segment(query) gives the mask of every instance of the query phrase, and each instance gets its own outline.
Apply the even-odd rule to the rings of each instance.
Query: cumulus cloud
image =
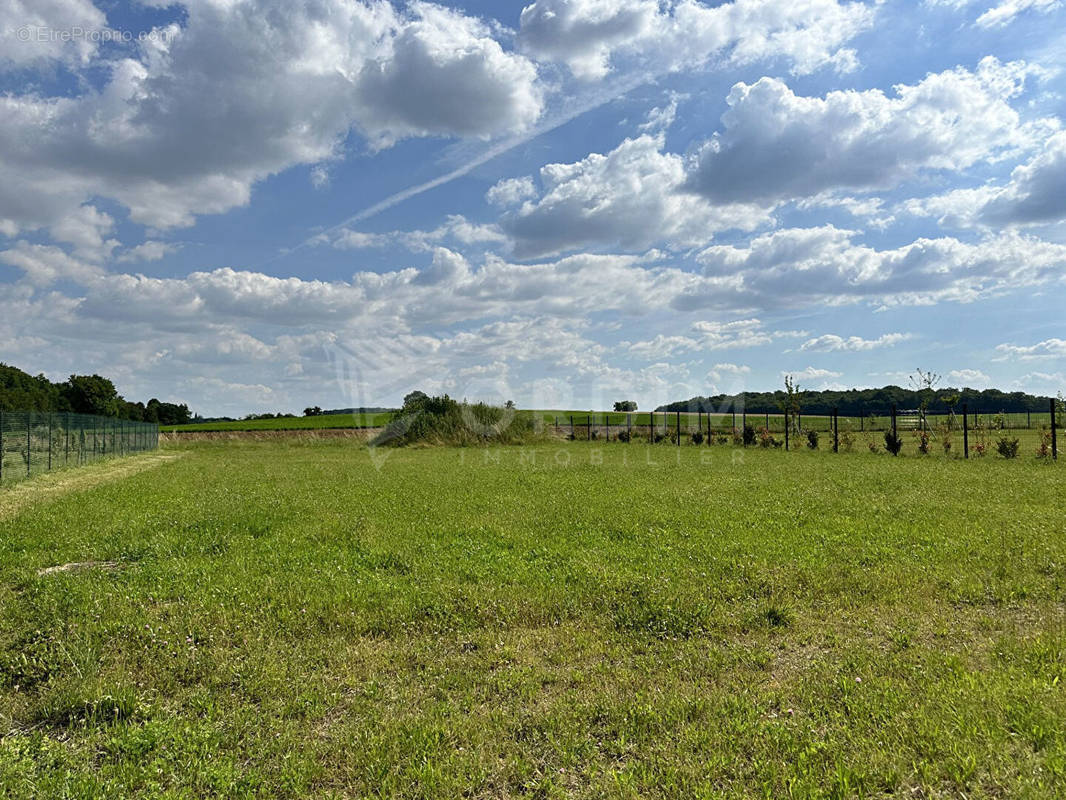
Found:
[[[929,305],[939,301],[967,302],[1024,286],[1061,281],[1066,262],[1066,246],[1008,232],[972,243],[948,237],[932,239],[923,238],[897,248],[881,250],[853,242],[854,233],[829,226],[805,229],[784,229],[756,236],[743,246],[713,245],[698,254],[708,281],[682,290],[673,305],[682,309],[714,307],[726,300],[739,308],[747,297],[754,307],[771,307],[782,301],[799,302],[816,299],[841,305],[862,298],[888,306],[907,304]]]
[[[995,349],[1004,358],[1027,360],[1059,358],[1066,357],[1066,340],[1055,338],[1050,338],[1032,345],[998,344]]]
[[[190,225],[198,214],[219,213],[248,202],[254,183],[297,164],[319,164],[333,157],[350,131],[362,132],[376,148],[408,136],[489,136],[526,127],[539,116],[543,103],[535,66],[525,57],[503,49],[485,23],[438,6],[414,2],[404,14],[387,2],[356,3],[349,0],[240,2],[189,0],[181,24],[171,24],[140,44],[130,57],[109,62],[105,85],[76,96],[45,97],[28,92],[0,97],[0,144],[6,156],[0,168],[0,226],[10,232],[58,224],[92,197],[110,197],[128,208],[132,221],[160,228]]]
[[[988,384],[991,380],[989,376],[983,372],[977,369],[959,369],[948,372],[948,380],[960,383],[966,386],[970,386]]]
[[[0,17],[4,22],[0,30],[0,69],[42,66],[54,62],[76,67],[87,65],[98,50],[95,35],[107,30],[106,16],[88,0],[0,0]],[[68,35],[76,30],[84,32],[83,36]]]
[[[867,351],[885,347],[889,347],[911,338],[910,334],[898,333],[889,333],[874,339],[867,339],[857,336],[843,337],[833,334],[826,334],[815,338],[809,339],[801,345],[800,349],[808,351],[837,352],[836,351],[852,352]]]
[[[1032,145],[1043,127],[1026,126],[1008,102],[1021,91],[1030,69],[1023,63],[1004,63],[987,56],[974,72],[960,68],[928,76],[916,85],[897,85],[892,97],[879,90],[829,92],[824,98],[798,96],[780,79],[765,77],[753,84],[737,83],[727,98],[729,108],[722,118],[724,128],[699,148],[687,185],[715,203],[774,202],[815,196],[834,190],[872,190],[890,187],[924,169],[961,170],[983,160],[990,160]]]
[[[121,263],[151,262],[160,260],[166,256],[174,253],[182,248],[179,244],[170,243],[154,240],[150,240],[121,252],[116,260]]]
[[[898,206],[900,210],[913,215],[935,217],[940,225],[959,227],[979,226],[996,227],[1023,226],[1056,223],[1066,219],[1066,194],[1061,187],[1066,186],[1066,132],[1059,132],[1050,136],[1039,151],[1025,163],[1014,168],[1008,182],[1002,186],[990,184],[973,188],[964,188],[929,197],[909,199]]]
[[[828,65],[846,70],[856,66],[855,53],[843,45],[873,22],[874,9],[860,2],[842,3],[831,0],[811,0],[803,3],[783,4],[769,0],[737,0],[712,7],[693,0],[658,2],[654,0],[537,0],[522,11],[518,40],[524,50],[539,58],[561,61],[580,79],[601,78],[618,63],[632,63],[657,72],[700,66],[713,59],[740,64],[769,59],[789,60],[794,73],[808,73]]]
[[[514,238],[516,255],[524,259],[590,247],[614,247],[626,250],[642,250],[660,241],[683,247],[705,243],[714,232],[732,228],[750,230],[769,219],[766,210],[753,204],[729,204],[716,207],[681,190],[686,178],[683,157],[663,152],[663,136],[644,135],[626,140],[608,154],[593,153],[581,161],[568,164],[547,164],[540,171],[543,194],[502,217],[501,226]]]
[[[350,250],[379,248],[397,244],[414,251],[431,250],[440,243],[449,241],[463,245],[505,244],[508,238],[497,225],[472,223],[461,215],[449,215],[441,225],[432,230],[393,231],[381,233],[362,232],[343,227],[326,236],[318,237],[317,243],[330,243],[335,249]]]
[[[531,176],[523,176],[525,177],[505,179],[498,182],[486,192],[486,201],[491,204],[504,207],[508,207],[516,205],[527,199],[535,197],[538,193]]]

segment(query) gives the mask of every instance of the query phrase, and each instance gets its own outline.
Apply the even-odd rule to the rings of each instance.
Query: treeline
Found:
[[[0,411],[72,412],[164,424],[183,424],[190,421],[191,415],[187,405],[162,402],[154,398],[145,403],[127,401],[117,391],[112,381],[99,375],[71,375],[68,381],[54,383],[43,375],[33,376],[15,367],[0,363]]]
[[[901,411],[926,407],[930,413],[945,413],[953,409],[959,411],[963,403],[967,403],[970,410],[991,413],[1043,412],[1048,410],[1048,399],[1021,392],[1006,393],[995,389],[982,390],[949,388],[915,390],[892,385],[877,389],[854,389],[843,391],[799,391],[798,398],[802,413],[822,415],[832,413],[835,408],[842,416],[887,415],[894,404]],[[751,413],[780,413],[786,401],[786,393],[782,391],[768,392],[745,392],[733,395],[721,394],[708,397],[701,396],[660,406],[656,411],[706,411],[719,412],[732,409],[745,409]]]

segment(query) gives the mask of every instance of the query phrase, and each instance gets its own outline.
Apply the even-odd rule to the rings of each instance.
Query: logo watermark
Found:
[[[106,28],[84,28],[80,26],[73,26],[69,28],[57,28],[35,25],[24,25],[16,29],[16,37],[19,42],[48,43],[74,43],[85,42],[93,44],[115,43],[128,44],[135,42],[168,42],[175,33],[172,28],[157,28],[147,31],[136,32]]]

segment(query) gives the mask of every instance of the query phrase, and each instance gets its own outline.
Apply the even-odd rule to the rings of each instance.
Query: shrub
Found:
[[[754,427],[749,424],[745,424],[743,428],[742,437],[744,446],[753,446],[756,442],[756,432]]]
[[[903,442],[897,433],[890,430],[885,432],[884,437],[885,445],[885,449],[894,456],[896,456],[902,451]]]
[[[694,445],[701,445],[704,441],[704,434],[700,431],[696,431],[691,435],[691,440]]]
[[[632,437],[630,432],[628,429],[624,429],[617,435],[616,440],[620,442],[626,443],[630,442]]]
[[[727,444],[729,440],[728,436],[719,434],[715,439],[715,443],[722,445]]]
[[[428,397],[419,392],[406,397],[404,407],[370,443],[375,446],[389,445],[403,445],[415,443],[468,445],[493,441],[499,443],[515,443],[532,440],[536,435],[533,418],[527,415],[519,416],[514,411],[482,403],[472,404],[460,403],[447,395]]]
[[[818,449],[819,443],[819,437],[818,432],[814,430],[807,431],[807,446],[813,450]]]
[[[1050,429],[1042,428],[1041,435],[1041,441],[1036,453],[1037,457],[1045,459],[1052,457],[1052,442]]]
[[[915,431],[915,437],[917,441],[917,445],[918,449],[921,454],[929,454],[930,450],[930,434],[926,430]]]
[[[851,452],[854,446],[855,440],[854,434],[849,430],[839,431],[838,438],[838,445],[846,452]]]
[[[1016,438],[1010,438],[1005,436],[998,438],[996,445],[997,451],[1004,459],[1012,459],[1017,457],[1019,448],[1019,440]]]
[[[871,453],[879,453],[879,447],[877,443],[873,441],[867,442],[868,448]]]
[[[764,448],[780,447],[782,443],[777,440],[766,427],[760,427],[758,431],[758,437],[759,445]]]
[[[976,442],[973,447],[974,455],[977,457],[982,457],[986,455],[987,451],[987,445],[982,442]]]

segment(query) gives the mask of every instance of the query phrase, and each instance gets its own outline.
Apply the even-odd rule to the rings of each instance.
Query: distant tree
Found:
[[[614,402],[613,410],[616,412],[632,412],[637,411],[638,405],[636,401],[628,400],[623,401]]]
[[[779,406],[785,416],[785,425],[790,427],[795,419],[797,419],[801,409],[799,397],[800,393],[800,388],[794,381],[793,376],[787,374],[784,379],[785,391],[784,399],[779,402]]]
[[[111,380],[94,374],[90,376],[71,375],[69,381],[60,388],[69,405],[70,409],[77,413],[114,417],[120,416],[123,402]]]
[[[322,411],[321,407],[316,406],[310,407],[304,409],[303,413],[305,417],[311,417],[318,416],[322,415]]]
[[[918,394],[920,414],[923,430],[927,427],[926,415],[930,404],[935,396],[935,390],[943,377],[939,374],[931,371],[924,371],[918,367],[913,375],[909,376],[910,383]]]
[[[515,404],[513,400],[507,400],[505,404],[505,408],[511,410],[515,409]]]
[[[403,410],[408,411],[417,410],[422,407],[429,398],[427,394],[416,389],[405,396],[403,402]]]

